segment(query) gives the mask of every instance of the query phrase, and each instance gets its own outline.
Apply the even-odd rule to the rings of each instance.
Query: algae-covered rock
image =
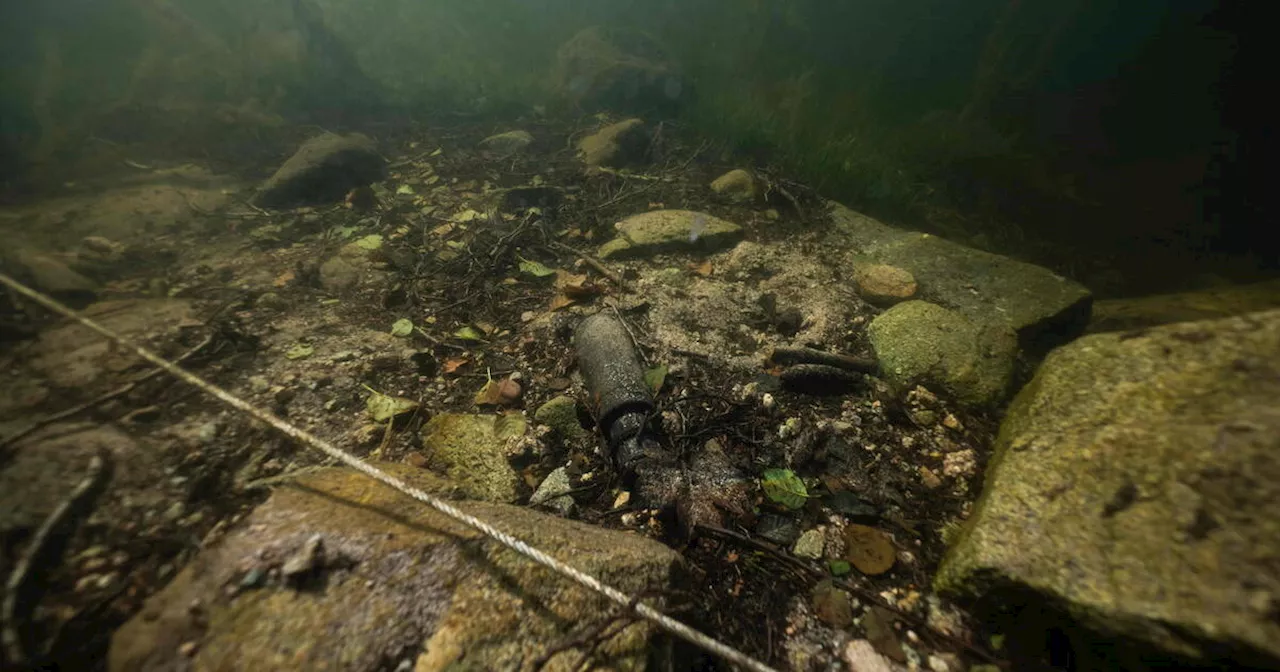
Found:
[[[867,332],[885,377],[893,386],[906,390],[918,384],[945,389],[963,403],[972,406],[987,406],[1001,401],[1009,388],[1017,350],[1016,338],[1009,327],[975,322],[957,312],[923,301],[907,301],[886,311],[872,321]]]
[[[1146,669],[1140,658],[1166,661],[1173,667],[1231,661],[1233,665],[1277,669],[1280,658],[1280,446],[1280,310],[1232,318],[1159,327],[1140,334],[1089,335],[1052,353],[1012,404],[999,434],[983,495],[969,523],[940,568],[935,587],[991,605],[1029,604],[1029,613],[1052,608],[1067,612],[1077,637],[1100,635],[1113,643],[1093,653],[1113,652],[1114,659],[1084,663],[1079,669]],[[1090,652],[1087,642],[1076,649],[1077,654]]]
[[[1006,325],[1016,331],[1021,347],[1035,353],[1042,353],[1079,335],[1088,321],[1092,297],[1085,287],[1041,267],[957,244],[931,235],[897,229],[833,202],[830,211],[834,231],[854,248],[850,265],[873,263],[888,264],[908,271],[920,285],[918,298],[950,308],[977,322]]]
[[[731,202],[740,203],[750,202],[758,198],[758,188],[756,179],[751,173],[743,169],[734,169],[720,176],[710,183],[710,190]]]
[[[508,460],[508,442],[524,434],[525,424],[502,422],[503,416],[444,413],[433,417],[422,430],[422,441],[432,465],[442,465],[449,477],[456,482],[466,495],[473,498],[497,502],[515,502],[519,496],[520,479]]]
[[[729,247],[741,240],[744,233],[739,225],[705,213],[685,210],[656,210],[630,216],[616,223],[615,227],[620,237],[601,246],[597,254],[602,258],[631,258],[677,250],[702,251],[715,251]]]
[[[546,402],[535,411],[534,418],[540,423],[549,427],[558,435],[567,440],[574,440],[580,438],[586,434],[577,415],[576,401],[571,397],[564,394],[553,398]]]
[[[610,603],[401,494],[348,468],[315,471],[275,490],[270,499],[215,542],[204,548],[176,578],[113,636],[107,669],[117,672],[165,670],[382,670],[418,650],[415,670],[518,669],[562,640],[569,624],[593,622],[612,613]],[[670,585],[680,556],[660,544],[640,537],[555,518],[523,508],[479,502],[458,502],[454,505],[629,593]],[[595,664],[605,669],[639,670],[656,644],[653,626],[637,621],[604,641]],[[430,493],[448,491],[449,483],[408,465],[379,464],[398,478]],[[287,582],[275,572],[304,551],[310,552],[308,569]],[[566,670],[580,662],[581,650],[571,649],[553,656],[545,669]]]
[[[1189,292],[1097,301],[1087,330],[1095,333],[1148,327],[1180,322],[1222,318],[1252,312],[1280,308],[1280,279],[1265,282]]]
[[[648,139],[643,120],[634,118],[615,123],[581,139],[577,145],[579,157],[588,169],[597,169],[603,167],[620,167],[639,162],[647,149]]]
[[[519,129],[485,137],[479,144],[480,148],[502,155],[509,155],[514,154],[526,148],[534,141],[534,137],[527,131]]]

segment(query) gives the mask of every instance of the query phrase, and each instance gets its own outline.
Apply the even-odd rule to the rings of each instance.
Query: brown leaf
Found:
[[[702,277],[710,277],[713,273],[713,265],[710,260],[706,260],[699,264],[690,264],[690,269],[696,274]]]
[[[450,374],[455,372],[459,368],[469,362],[469,357],[458,357],[446,360],[442,365],[441,372],[445,374]]]
[[[599,286],[589,280],[586,274],[572,274],[557,268],[555,287],[568,298],[575,299],[591,298],[600,292]]]
[[[552,300],[548,308],[548,312],[553,312],[575,304],[576,302],[574,299],[570,298],[563,294],[557,294]]]
[[[292,270],[287,270],[276,277],[273,283],[275,287],[284,287],[294,280],[296,276],[295,272]]]
[[[850,524],[845,529],[844,533],[846,544],[845,558],[862,573],[868,575],[878,575],[888,571],[896,562],[896,549],[885,533],[876,528],[857,524]]]

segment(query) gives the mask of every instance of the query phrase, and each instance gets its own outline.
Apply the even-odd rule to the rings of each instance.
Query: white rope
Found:
[[[138,356],[164,370],[171,375],[204,391],[231,407],[270,425],[284,434],[341,462],[373,479],[383,483],[482,533],[510,549],[598,593],[676,636],[741,667],[758,672],[774,672],[772,668],[731,646],[706,635],[642,602],[632,600],[628,595],[590,575],[560,561],[546,553],[426,492],[408,485],[401,480],[369,464],[360,458],[247,402],[74,311],[51,297],[30,288],[1,272],[0,283],[55,312],[75,320],[112,341],[135,352]]]

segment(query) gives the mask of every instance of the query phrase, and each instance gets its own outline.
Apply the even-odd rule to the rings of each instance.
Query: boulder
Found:
[[[306,141],[259,189],[254,201],[262,207],[286,208],[312,204],[329,204],[341,201],[351,189],[368,185],[384,177],[386,161],[377,151],[375,141],[361,134],[339,135],[327,132]]]
[[[953,309],[977,322],[1007,325],[1016,332],[1022,348],[1034,354],[1041,354],[1078,336],[1088,322],[1092,296],[1085,287],[1041,267],[956,244],[931,235],[897,229],[835,203],[830,203],[833,232],[854,250],[849,261],[851,266],[872,263],[888,264],[908,271],[919,284],[921,299]]]
[[[743,235],[741,226],[705,213],[685,210],[656,210],[630,216],[616,223],[614,228],[619,232],[619,237],[599,247],[598,255],[602,258],[632,258],[673,251],[715,251],[729,247],[741,240]]]
[[[482,140],[479,145],[482,149],[505,156],[514,154],[528,147],[534,140],[532,134],[523,130],[515,130],[489,136]]]
[[[204,547],[180,574],[113,635],[106,669],[122,672],[180,669],[216,670],[337,669],[355,671],[408,668],[423,671],[454,669],[517,669],[551,650],[577,624],[592,623],[613,613],[612,604],[421,504],[348,468],[332,468],[311,473],[283,486],[239,524]],[[681,558],[672,550],[645,538],[556,518],[523,508],[479,502],[455,502],[461,510],[484,519],[543,550],[630,593],[671,584]],[[636,621],[602,642],[594,663],[609,669],[640,670],[658,643],[654,627]],[[377,465],[411,485],[430,492],[448,492],[451,484],[406,464]],[[581,649],[571,647],[551,657],[545,669],[567,669],[581,660]]]
[[[942,562],[935,584],[939,590],[974,601],[982,614],[1006,613],[1011,642],[1022,629],[1062,629],[1071,639],[1076,669],[1144,669],[1157,660],[1170,669],[1202,665],[1274,669],[1280,664],[1280,468],[1280,309],[1224,319],[1157,327],[1140,334],[1093,334],[1052,352],[1007,411],[987,473],[985,489],[969,522]]]
[[[741,203],[747,203],[756,199],[759,194],[756,180],[751,173],[743,169],[734,169],[715,179],[709,186],[712,191],[730,202]]]
[[[671,111],[684,99],[684,81],[679,66],[667,55],[667,50],[647,34],[634,30],[593,26],[581,30],[558,48],[553,77],[558,94],[575,107],[586,110],[602,110],[644,112],[651,110]]]
[[[603,167],[620,167],[641,162],[647,150],[649,138],[642,119],[634,118],[609,125],[592,134],[581,139],[577,145],[578,155],[589,171]]]
[[[1017,342],[1012,330],[1008,326],[973,321],[958,312],[924,301],[909,301],[897,305],[876,317],[868,327],[867,333],[885,378],[899,390],[908,390],[917,385],[945,390],[963,404],[973,407],[991,406],[1004,400],[1012,379],[1017,352]]]
[[[1266,282],[1217,288],[1191,292],[1096,301],[1087,331],[1095,333],[1136,329],[1179,322],[1214,319],[1280,307],[1280,279]]]
[[[523,421],[513,421],[507,416],[444,413],[431,418],[422,430],[422,441],[431,464],[442,468],[467,497],[497,502],[514,503],[520,496],[520,477],[510,463],[511,452],[507,442],[520,439],[527,427]]]

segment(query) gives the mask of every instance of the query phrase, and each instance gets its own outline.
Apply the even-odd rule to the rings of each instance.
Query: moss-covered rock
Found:
[[[1088,321],[1093,297],[1085,287],[1041,267],[957,244],[931,235],[897,229],[835,203],[831,203],[833,230],[848,242],[854,251],[849,265],[873,263],[888,264],[908,271],[919,285],[919,298],[953,309],[978,322],[1005,325],[1015,330],[1022,348],[1038,353],[1067,342],[1081,333]]]
[[[502,416],[445,413],[432,417],[422,431],[422,439],[430,464],[440,466],[467,496],[488,501],[512,503],[518,499],[520,492],[520,478],[509,462],[508,442],[519,438],[524,432],[525,424],[504,422]],[[518,425],[519,435],[512,431]]]
[[[577,414],[576,402],[571,396],[562,395],[553,398],[542,405],[534,412],[534,418],[540,423],[549,427],[559,436],[567,440],[574,440],[582,437],[586,433],[582,426]]]
[[[281,488],[241,523],[205,549],[112,638],[108,670],[136,672],[166,669],[220,670],[338,669],[373,672],[418,650],[415,670],[516,669],[554,647],[571,625],[607,617],[611,604],[411,499],[352,470],[337,467],[311,473]],[[644,538],[559,519],[522,508],[479,502],[460,502],[455,505],[630,593],[670,584],[680,556],[664,546]],[[604,641],[597,664],[603,669],[643,669],[649,651],[656,645],[654,628],[642,622],[632,624]],[[422,490],[439,493],[451,489],[449,483],[408,465],[382,464],[382,468]],[[308,571],[290,583],[276,572],[310,545],[318,549]],[[568,669],[579,662],[581,653],[573,648],[551,658],[547,669]]]
[[[977,407],[993,405],[1003,400],[1010,386],[1017,349],[1016,339],[1012,331],[1004,325],[975,322],[956,311],[923,301],[908,301],[891,308],[874,319],[868,327],[868,335],[886,379],[897,388],[904,390],[919,384],[946,390],[964,404]]]
[[[1190,665],[1231,661],[1235,666],[1280,668],[1280,506],[1280,310],[1232,318],[1159,327],[1142,334],[1089,335],[1050,354],[1031,383],[1015,398],[1001,429],[983,493],[969,524],[948,554],[935,581],[938,589],[1002,607],[1027,604],[1026,614],[1052,609],[1068,613],[1079,637],[1102,635],[1111,643],[1093,652],[1109,651],[1116,658],[1082,665],[1084,669],[1145,669],[1141,656]],[[1074,650],[1086,656],[1091,648],[1083,643]]]

